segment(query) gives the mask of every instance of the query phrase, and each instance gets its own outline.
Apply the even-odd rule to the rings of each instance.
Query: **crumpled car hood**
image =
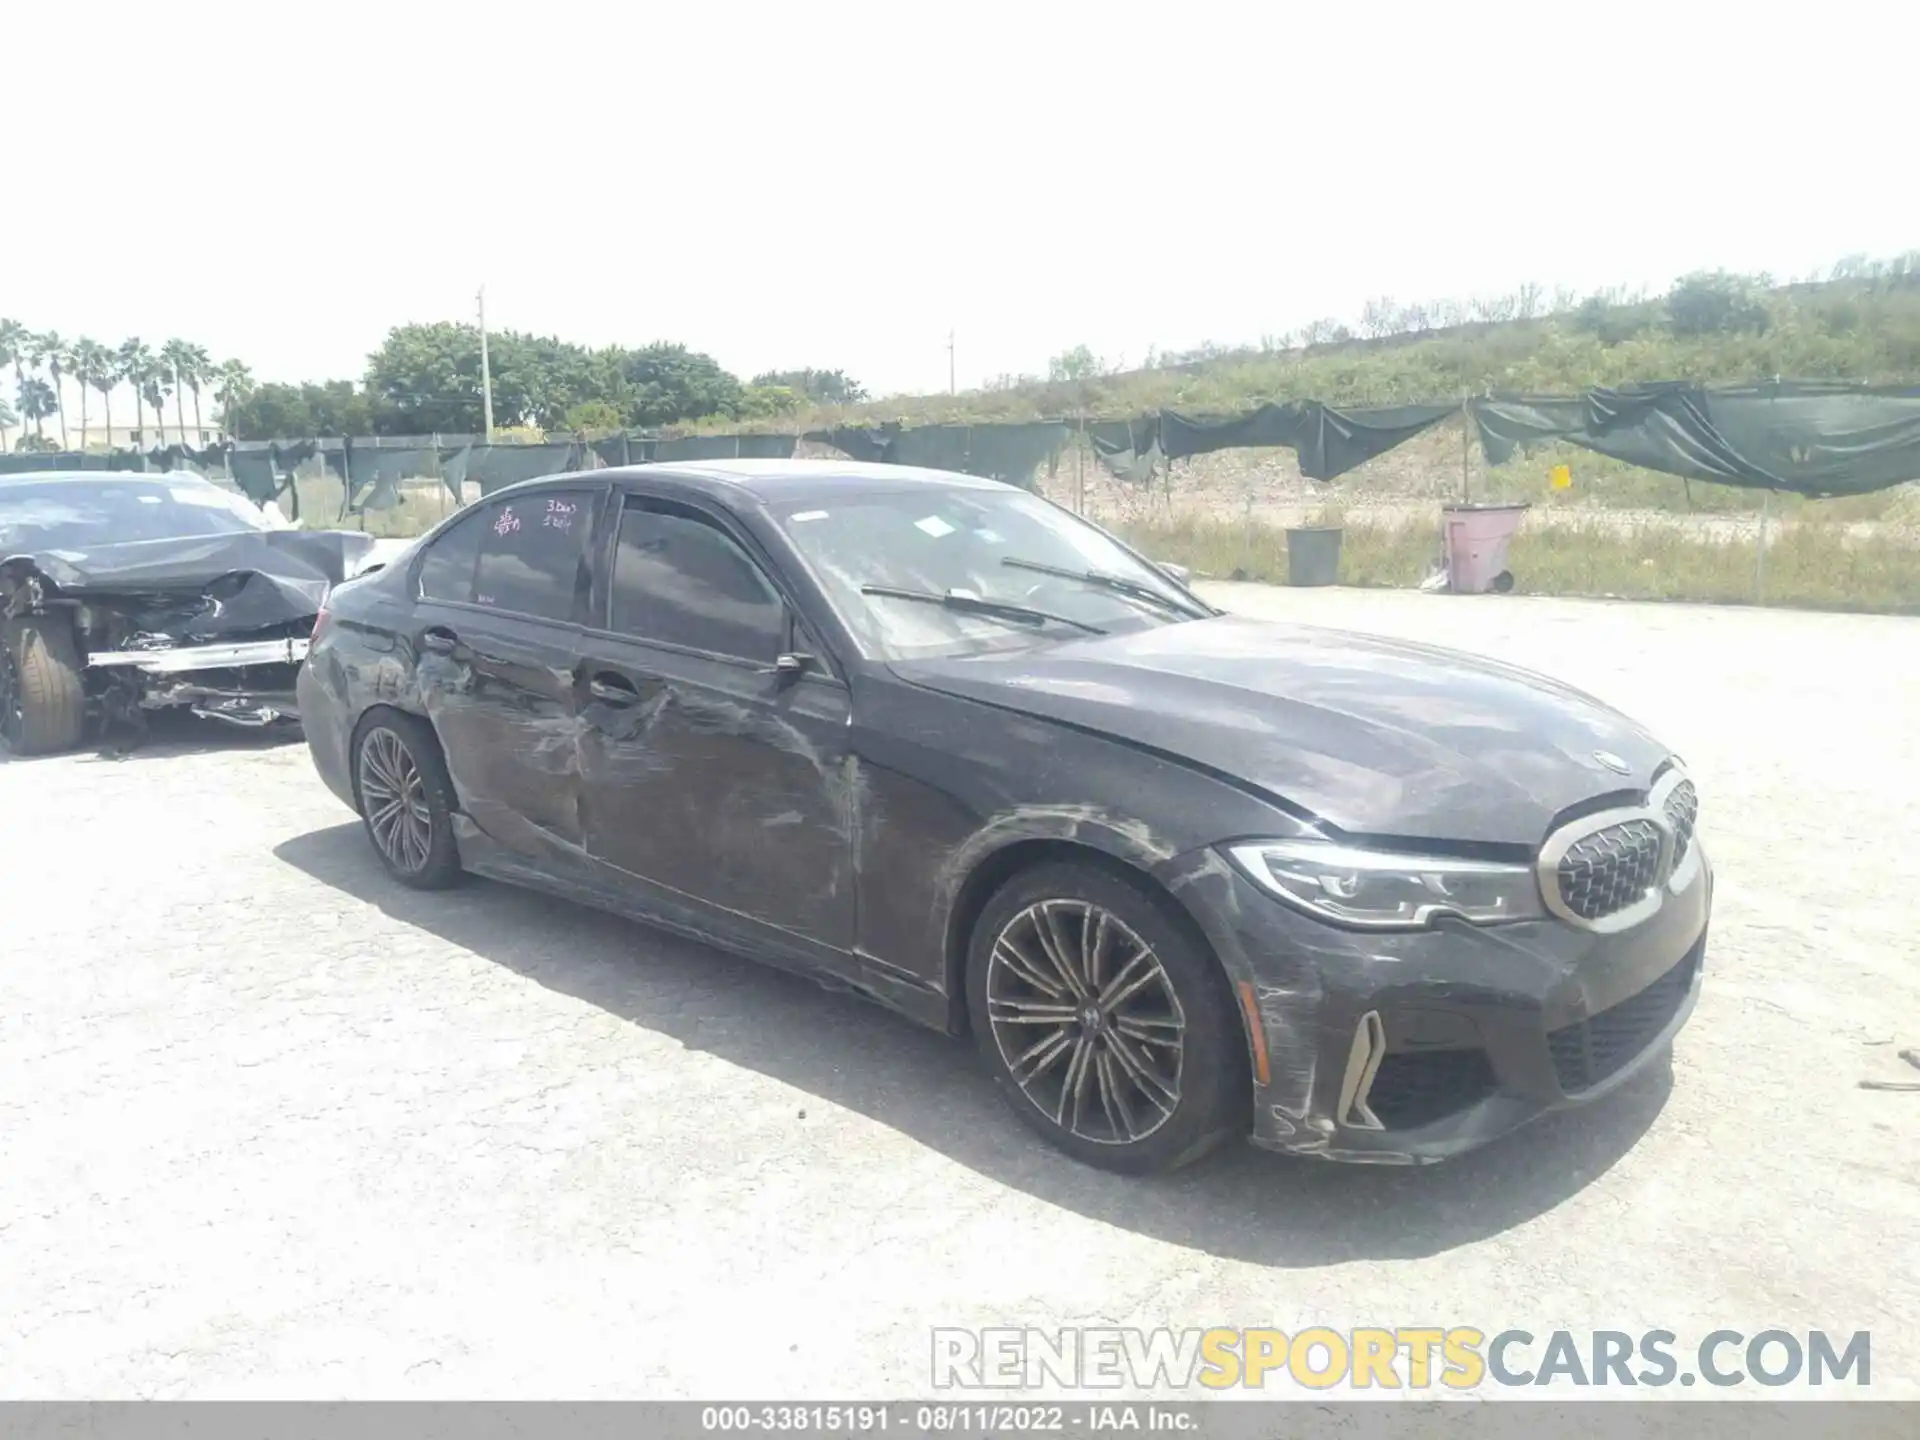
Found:
[[[1330,630],[1222,617],[1005,654],[898,662],[891,668],[909,683],[1101,732],[1234,777],[1349,835],[1535,845],[1565,808],[1604,795],[1645,790],[1670,752],[1639,725],[1580,691],[1525,670],[1436,647]],[[1616,774],[1595,757],[1605,751],[1625,762],[1628,774]]]
[[[171,622],[168,630],[179,641],[214,639],[311,619],[320,609],[332,587],[358,572],[374,549],[375,538],[358,532],[285,530],[211,537],[172,538],[90,546],[85,550],[45,550],[0,560],[0,577],[13,577],[30,566],[61,595],[85,599],[126,613],[147,612]]]

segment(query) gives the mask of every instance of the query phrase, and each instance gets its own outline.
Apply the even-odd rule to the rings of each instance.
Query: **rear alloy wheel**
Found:
[[[460,867],[451,827],[452,791],[430,731],[416,719],[395,712],[364,723],[357,735],[354,751],[354,779],[360,810],[370,839],[388,870],[403,883],[418,889],[444,888],[459,878]]]
[[[1244,1041],[1211,956],[1139,889],[1100,868],[1057,864],[1016,878],[987,907],[976,930],[969,968],[969,999],[980,1050],[1015,1111],[1063,1150],[1091,1164],[1128,1173],[1168,1169],[1195,1159],[1228,1135],[1245,1094]]]

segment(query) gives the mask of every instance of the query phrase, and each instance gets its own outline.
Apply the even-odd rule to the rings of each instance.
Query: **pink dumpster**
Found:
[[[1513,578],[1507,571],[1508,544],[1529,507],[1527,503],[1478,505],[1466,504],[1442,506],[1449,589],[1456,593],[1484,593],[1491,589],[1510,590]]]

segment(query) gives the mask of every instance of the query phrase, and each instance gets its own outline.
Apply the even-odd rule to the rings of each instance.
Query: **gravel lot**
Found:
[[[1860,1090],[1861,1078],[1920,1080],[1894,1053],[1920,1041],[1920,621],[1582,602],[1220,587],[1228,608],[1442,641],[1536,665],[1606,697],[1670,738],[1700,778],[1720,894],[1706,993],[1666,1075],[1438,1170],[1348,1169],[1236,1149],[1167,1181],[1112,1179],[1055,1156],[1004,1112],[962,1047],[845,997],[561,903],[491,885],[420,897],[385,882],[355,822],[312,776],[303,747],[222,734],[155,746],[119,761],[93,756],[0,764],[0,861],[7,916],[0,982],[0,1392],[10,1397],[865,1396],[926,1392],[931,1326],[1121,1324],[1671,1328],[1687,1345],[1714,1328],[1872,1330],[1874,1393],[1920,1393],[1920,1094]]]

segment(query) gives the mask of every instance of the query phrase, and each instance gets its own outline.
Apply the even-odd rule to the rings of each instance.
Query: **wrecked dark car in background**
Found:
[[[367,534],[283,529],[239,495],[189,473],[36,472],[0,479],[0,735],[15,754],[46,754],[72,748],[90,733],[143,730],[148,712],[172,708],[250,728],[297,718],[294,684],[317,615],[333,586],[367,569],[376,543]]]

